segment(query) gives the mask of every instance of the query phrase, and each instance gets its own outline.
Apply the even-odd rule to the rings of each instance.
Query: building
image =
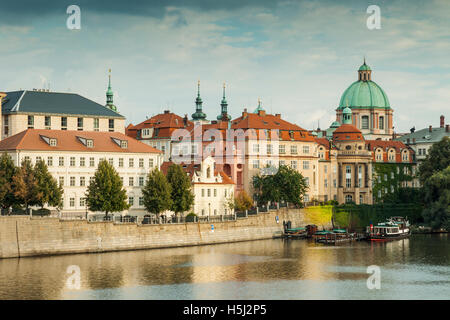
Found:
[[[222,171],[218,171],[215,167],[215,162],[213,158],[209,156],[203,160],[198,164],[191,162],[187,164],[182,163],[180,164],[185,172],[190,176],[192,184],[192,188],[195,198],[192,212],[200,216],[205,216],[228,215],[234,214],[234,210],[229,204],[234,201],[234,182]],[[172,162],[164,162],[160,169],[167,175],[167,171]],[[170,215],[173,213],[166,213],[166,215]]]
[[[444,136],[450,136],[450,125],[445,123],[445,119],[444,115],[440,115],[440,127],[434,127],[433,128],[431,124],[428,128],[421,129],[416,131],[415,128],[412,128],[410,133],[403,135],[395,140],[402,142],[413,149],[415,153],[416,159],[419,163],[425,159],[429,149],[434,143],[441,141]]]
[[[0,93],[0,120],[1,140],[28,129],[37,129],[91,131],[116,132],[125,133],[125,117],[119,114],[113,103],[113,93],[111,89],[111,83],[109,82],[107,94],[107,105],[103,106],[93,101],[75,93],[67,93],[51,92],[47,90],[24,90]]]
[[[146,177],[150,170],[161,167],[162,159],[161,152],[145,144],[118,132],[75,131],[71,130],[66,131],[38,129],[28,129],[17,134],[0,141],[0,152],[6,151],[18,167],[24,159],[28,159],[34,164],[39,160],[45,161],[49,171],[64,189],[63,212],[68,213],[83,213],[88,212],[85,199],[85,193],[91,179],[94,175],[100,160],[105,159],[112,164],[120,176],[127,192],[131,208],[120,214],[142,215],[146,213],[144,208],[141,190],[145,183]]]
[[[381,87],[372,80],[372,71],[365,61],[358,71],[358,80],[351,84],[344,92],[341,97],[339,105],[336,111],[336,120],[341,124],[343,120],[343,112],[344,108],[349,107],[352,111],[352,115],[351,124],[361,131],[366,139],[378,139],[387,140],[391,138],[393,133],[393,110],[390,105],[387,95]]]

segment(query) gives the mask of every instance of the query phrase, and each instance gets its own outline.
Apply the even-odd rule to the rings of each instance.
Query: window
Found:
[[[303,153],[305,154],[309,154],[309,146],[303,146]]]
[[[85,165],[85,157],[80,157],[80,167],[84,167]]]
[[[305,181],[307,186],[309,186],[309,177],[305,177]]]
[[[139,177],[139,186],[144,186],[144,177]]]
[[[124,159],[123,158],[119,158],[119,165],[117,166],[122,167],[124,166]]]
[[[364,203],[364,198],[362,194],[360,194],[359,197],[359,203],[362,204]]]
[[[94,120],[94,131],[99,131],[99,119],[97,118],[92,119]]]
[[[49,166],[53,166],[53,157],[51,156],[50,155],[47,159],[47,165]]]
[[[361,129],[369,129],[369,117],[367,116],[362,116],[361,119]]]
[[[10,134],[9,133],[9,117],[8,115],[4,115],[3,117],[4,133],[6,135]]]
[[[129,197],[129,201],[128,201],[131,207],[132,206],[134,205],[134,197]]]
[[[394,179],[394,172],[392,170],[391,175],[391,179]]]
[[[139,206],[143,206],[144,204],[144,198],[143,197],[139,197]]]
[[[207,196],[210,197],[211,195],[211,189],[207,189]]]
[[[379,190],[378,193],[378,198],[381,198],[382,192],[381,194],[381,190]]]
[[[85,207],[86,203],[86,198],[82,197],[80,199],[80,207]]]
[[[91,139],[87,139],[86,141],[86,145],[88,148],[92,148],[93,146],[93,140]]]
[[[285,145],[279,145],[279,154],[285,154]]]
[[[59,184],[60,186],[64,186],[64,178],[65,177],[61,176],[59,178]]]
[[[64,166],[64,157],[59,157],[59,165],[60,167]]]
[[[129,158],[129,166],[130,168],[134,167],[134,159],[133,158]]]
[[[387,181],[387,174],[384,174],[384,181]]]
[[[218,196],[217,195],[217,189],[214,189],[214,197]]]
[[[83,118],[77,118],[77,125],[78,131],[82,131],[83,129]]]
[[[259,144],[253,144],[253,153],[259,153]]]
[[[49,116],[45,116],[44,125],[45,123],[45,129],[51,129],[51,117]]]
[[[70,166],[73,167],[75,166],[75,157],[70,157]]]
[[[206,196],[205,195],[205,191],[203,188],[201,191],[202,197]]]
[[[346,166],[346,188],[350,188],[351,186],[351,166]]]
[[[362,166],[360,166],[362,165],[358,166],[358,186],[361,187],[362,187]]]
[[[395,186],[391,185],[391,193],[394,193],[394,187]]]
[[[259,160],[253,160],[253,168],[255,169],[259,169]]]
[[[306,194],[304,196],[304,202],[309,202],[309,196],[310,195]]]
[[[267,144],[267,154],[272,154],[272,145],[271,144]]]
[[[70,207],[75,207],[75,198],[70,198],[69,203]]]
[[[114,119],[109,119],[109,124],[108,128],[109,126],[109,131],[112,132],[114,131]]]
[[[291,168],[293,169],[297,169],[297,161],[296,160],[292,160],[291,163]]]
[[[143,158],[139,158],[139,167],[142,167],[140,168],[144,167],[144,159]]]
[[[71,176],[73,177],[70,177],[70,186],[75,186],[75,177]]]
[[[114,159],[113,158],[109,158],[108,161],[111,166],[114,166]]]
[[[345,198],[345,202],[348,203],[352,202],[353,200],[352,195],[346,195]]]
[[[154,164],[154,160],[152,158],[150,159],[149,160],[149,167],[152,168],[153,168]]]
[[[95,177],[93,176],[92,175],[89,179],[89,183],[92,184],[94,181]]]
[[[217,215],[217,209],[214,209],[214,215]]]
[[[308,170],[309,168],[309,161],[303,161],[303,169]]]
[[[324,165],[324,172],[326,175],[327,171],[327,165]]]
[[[95,158],[94,157],[90,157],[90,167],[94,167],[95,165]]]
[[[279,166],[284,166],[285,165],[285,161],[284,160],[280,160],[279,162]]]
[[[324,179],[324,187],[327,188],[328,186],[328,180],[326,179]]]
[[[333,179],[333,187],[336,188],[337,186],[337,180],[335,179]]]
[[[290,150],[291,154],[297,154],[297,146],[295,145],[291,145]]]
[[[379,118],[379,129],[384,130],[384,118],[385,117],[381,116]]]
[[[129,186],[134,186],[134,177],[129,177]]]
[[[67,117],[61,117],[61,130],[67,130]]]
[[[34,127],[34,116],[30,115],[28,115],[28,129],[33,129]]]
[[[85,186],[85,177],[80,177],[80,186]]]

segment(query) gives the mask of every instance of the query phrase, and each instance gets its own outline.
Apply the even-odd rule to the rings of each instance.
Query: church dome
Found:
[[[387,96],[383,89],[371,79],[371,73],[372,71],[368,65],[364,64],[358,69],[359,76],[359,80],[351,84],[344,92],[340,100],[338,109],[343,109],[347,106],[351,108],[375,108],[373,107],[390,109],[390,104]]]

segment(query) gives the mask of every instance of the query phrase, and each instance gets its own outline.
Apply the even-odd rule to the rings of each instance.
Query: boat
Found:
[[[316,242],[327,244],[334,244],[356,240],[358,239],[358,237],[356,233],[350,233],[345,229],[333,229],[332,231],[328,230],[317,231],[314,235],[314,238]]]
[[[308,225],[304,227],[291,228],[287,228],[286,224],[284,231],[283,237],[286,238],[296,238],[300,239],[311,238],[313,234],[317,231],[317,226],[313,225]]]
[[[403,217],[396,216],[390,218],[385,222],[379,223],[375,226],[371,225],[367,227],[366,231],[367,235],[367,239],[371,241],[388,241],[400,239],[408,238],[411,234],[409,221]]]

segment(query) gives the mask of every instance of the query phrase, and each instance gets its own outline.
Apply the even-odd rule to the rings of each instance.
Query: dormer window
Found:
[[[120,147],[123,149],[127,149],[128,147],[128,142],[127,140],[123,140],[116,138],[112,138],[114,137],[110,138]]]
[[[78,136],[79,137],[77,137],[80,142],[84,145],[89,148],[92,148],[94,145],[93,140]]]
[[[41,135],[40,137],[49,145],[52,146],[57,146],[57,139],[55,138],[53,138]]]

